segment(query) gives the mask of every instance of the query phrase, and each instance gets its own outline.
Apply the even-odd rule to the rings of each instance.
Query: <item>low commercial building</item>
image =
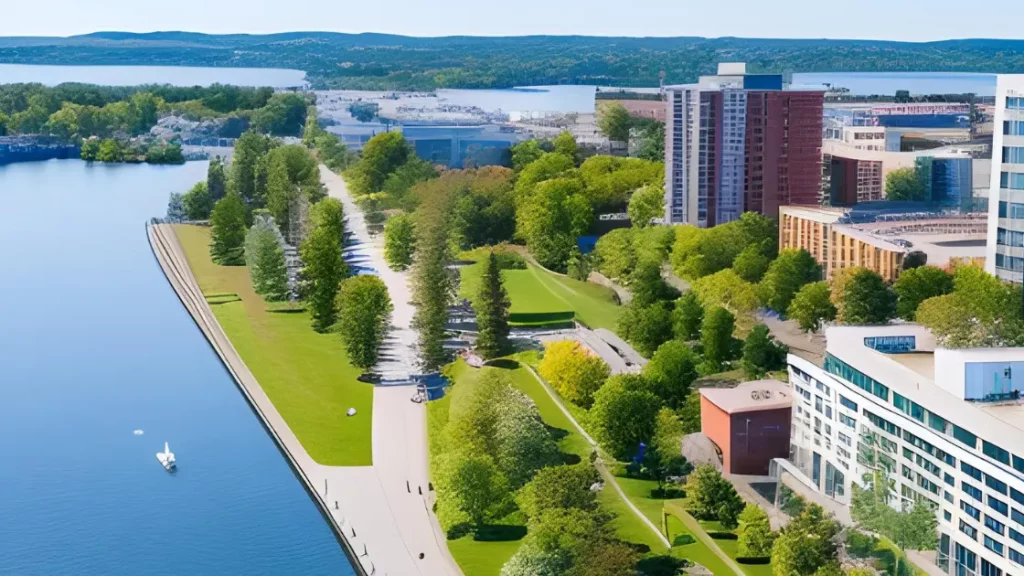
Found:
[[[822,267],[826,279],[830,280],[838,272],[846,268],[865,267],[878,273],[887,282],[894,282],[902,270],[905,257],[911,252],[924,252],[928,264],[941,267],[962,263],[980,263],[984,261],[987,220],[983,214],[956,214],[943,212],[940,207],[919,203],[876,202],[859,204],[853,208],[806,206],[785,206],[780,208],[779,249],[803,249],[810,253]]]
[[[769,471],[769,463],[774,458],[785,458],[789,453],[791,412],[793,401],[791,388],[786,384],[775,380],[760,380],[741,384],[734,388],[700,388],[702,433],[718,447],[722,457],[722,469],[725,474],[766,475]]]
[[[854,483],[861,484],[865,475],[882,470],[894,484],[894,507],[920,501],[935,510],[939,536],[936,564],[946,574],[997,576],[1024,571],[1024,402],[1024,348],[974,349],[940,349],[931,333],[921,326],[905,324],[875,327],[837,327],[828,329],[826,355],[822,366],[790,354],[788,359],[790,379],[795,399],[790,462],[803,471],[823,494],[842,504],[849,504]]]

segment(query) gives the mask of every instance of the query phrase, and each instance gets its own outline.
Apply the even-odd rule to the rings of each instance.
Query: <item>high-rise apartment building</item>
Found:
[[[924,502],[937,513],[939,538],[936,565],[945,573],[960,576],[1003,576],[1024,571],[1024,348],[941,349],[930,332],[921,326],[905,324],[869,327],[839,327],[827,329],[827,347],[823,367],[790,354],[789,369],[794,398],[790,461],[808,477],[804,481],[840,503],[850,503],[853,483],[862,484],[864,475],[882,469],[893,483],[894,504]]]
[[[667,97],[665,162],[666,166],[665,202],[665,222],[709,227],[737,219],[742,212],[753,211],[777,218],[780,205],[817,203],[821,187],[821,154],[823,115],[823,91],[790,91],[779,74],[747,74],[743,63],[719,64],[718,76],[702,76],[697,84],[665,87]]]
[[[986,270],[1001,278],[1019,283],[1024,279],[1024,75],[999,75],[997,80],[992,159],[989,196],[989,234],[987,244]]]

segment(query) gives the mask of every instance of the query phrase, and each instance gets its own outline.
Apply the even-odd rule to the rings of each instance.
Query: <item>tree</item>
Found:
[[[572,563],[572,559],[567,551],[558,549],[548,550],[543,550],[536,546],[528,545],[522,545],[516,552],[501,568],[500,576],[563,576]]]
[[[188,220],[209,220],[214,204],[209,194],[206,182],[197,182],[188,192],[183,195],[182,202],[185,213]]]
[[[632,295],[631,306],[646,307],[665,300],[671,300],[679,297],[679,291],[668,285],[661,275],[661,268],[659,263],[650,259],[638,262],[629,279],[629,285]]]
[[[565,155],[571,158],[576,158],[579,152],[577,144],[575,139],[571,132],[563,131],[553,140],[553,151],[556,153]]]
[[[584,510],[595,510],[597,506],[597,495],[590,487],[600,480],[600,475],[590,463],[580,463],[573,465],[552,466],[540,469],[532,479],[517,492],[516,501],[521,511],[529,518],[539,516],[544,510],[577,508]]]
[[[676,300],[673,312],[673,329],[675,337],[682,341],[692,341],[699,337],[704,314],[704,308],[696,294],[692,291],[687,291]]]
[[[211,240],[210,251],[213,262],[225,266],[239,266],[245,264],[244,253],[244,248],[246,233],[246,211],[241,199],[237,194],[229,194],[216,203],[210,216],[211,226]]]
[[[661,400],[649,391],[629,387],[621,376],[611,379],[594,394],[594,402],[589,414],[589,418],[602,445],[615,457],[621,459],[627,458],[635,454],[641,442],[650,442],[654,433],[657,414],[661,407]]]
[[[80,154],[81,159],[90,162],[96,160],[99,152],[100,144],[100,140],[94,138],[90,138],[83,141],[82,144]]]
[[[767,325],[760,324],[755,325],[745,340],[743,348],[742,365],[745,375],[751,379],[762,378],[766,372],[784,369],[786,365],[786,356],[788,352],[788,347],[775,341]]]
[[[512,159],[512,166],[515,171],[519,172],[528,165],[540,158],[544,153],[536,139],[529,139],[516,144],[511,147]]]
[[[513,490],[518,489],[531,480],[536,472],[559,462],[559,451],[555,442],[540,416],[536,406],[530,398],[520,391],[509,388],[502,397],[496,410],[496,419],[494,424],[495,462]]]
[[[707,311],[702,324],[701,335],[702,350],[705,361],[711,368],[720,369],[733,357],[733,334],[735,323],[735,317],[727,310],[721,307],[715,307]]]
[[[374,136],[363,146],[362,157],[353,169],[356,177],[353,183],[354,191],[358,194],[367,194],[381,190],[387,177],[408,161],[411,154],[410,147],[401,132],[396,131],[380,133]]]
[[[896,308],[896,295],[884,282],[876,272],[863,268],[857,268],[851,272],[846,282],[842,284],[840,293],[841,305],[836,307],[840,310],[839,319],[843,324],[866,325],[885,324],[895,316]],[[833,284],[833,299],[835,299],[836,284]]]
[[[491,250],[484,266],[478,296],[475,303],[478,334],[476,348],[485,359],[496,358],[508,350],[509,343],[508,338],[510,330],[509,321],[509,311],[511,303],[504,285],[496,254]]]
[[[751,245],[741,251],[735,259],[732,266],[732,270],[741,278],[745,281],[753,283],[760,282],[769,268],[771,261],[769,257],[764,254],[762,248],[756,245]]]
[[[621,576],[635,573],[635,567],[640,558],[640,554],[634,547],[625,542],[605,538],[589,544],[585,549],[585,553],[578,554],[576,564],[567,572],[567,576]]]
[[[652,477],[657,481],[659,490],[663,490],[663,483],[669,476],[680,476],[686,474],[692,467],[682,454],[682,438],[684,434],[683,427],[676,415],[670,408],[664,407],[657,412],[653,436],[643,462],[644,466]]]
[[[903,271],[892,287],[897,296],[897,305],[896,312],[899,317],[909,321],[914,321],[919,305],[927,299],[951,293],[954,287],[953,276],[949,273],[939,268],[930,266],[922,266]]]
[[[821,279],[821,268],[814,259],[805,249],[787,249],[781,251],[778,256],[769,266],[764,278],[759,285],[760,299],[769,307],[780,312],[786,311],[798,290],[804,285]]]
[[[954,293],[927,299],[918,308],[915,320],[931,329],[941,346],[951,348],[1024,346],[1024,319],[1021,315],[1020,304],[1022,300],[1021,286],[1005,283],[976,266],[961,266],[954,271]]]
[[[643,367],[642,375],[648,389],[662,400],[666,406],[674,410],[682,408],[690,391],[690,386],[697,377],[697,366],[699,359],[691,349],[678,341],[670,340],[659,347],[648,364]]]
[[[276,93],[267,101],[266,105],[256,110],[252,117],[252,126],[257,132],[277,136],[300,136],[306,121],[306,116],[309,105],[303,96],[293,93]]]
[[[633,248],[633,228],[618,228],[601,236],[597,241],[593,252],[597,268],[602,274],[614,280],[626,280],[633,269],[637,261]]]
[[[900,550],[900,554],[896,555],[894,574],[900,574],[899,564],[907,549],[918,550],[935,550],[938,541],[937,524],[937,517],[935,511],[925,503],[918,501],[911,506],[909,511],[898,512],[890,508],[886,515],[881,531],[885,535],[890,537]]]
[[[894,102],[899,103],[907,103],[911,101],[910,93],[909,90],[897,90],[895,93]]]
[[[227,188],[227,183],[224,164],[219,156],[216,156],[209,161],[207,176],[207,190],[212,201],[216,202],[225,196]]]
[[[651,225],[653,219],[664,217],[664,189],[660,186],[650,184],[635,191],[628,204],[628,212],[630,220],[633,226],[643,228]]]
[[[114,163],[122,161],[124,152],[119,142],[113,139],[106,139],[101,142],[95,159],[100,162],[110,163]]]
[[[490,455],[463,450],[447,456],[439,463],[436,481],[440,489],[438,496],[438,514],[439,518],[443,515],[442,508],[452,509],[465,515],[476,528],[482,526],[489,517],[492,511],[500,507],[508,492],[507,483]]]
[[[302,134],[302,141],[304,146],[311,149],[317,147],[317,139],[326,132],[320,126],[318,122],[318,117],[315,105],[307,107],[306,119]]]
[[[745,558],[762,558],[770,556],[775,537],[771,529],[768,515],[759,507],[752,504],[747,504],[738,518],[739,522],[738,557]]]
[[[166,218],[169,222],[178,223],[185,221],[187,218],[187,213],[184,205],[182,193],[175,193],[171,192],[169,196]]]
[[[919,178],[916,169],[912,167],[905,167],[892,170],[886,176],[885,190],[886,194],[886,200],[893,201],[920,201],[927,200],[925,187]]]
[[[282,301],[287,299],[290,293],[287,272],[287,267],[281,238],[272,217],[264,213],[259,213],[255,217],[253,226],[248,231],[245,242],[245,257],[255,292],[268,301]]]
[[[304,286],[303,293],[307,300],[312,319],[313,328],[319,332],[324,332],[334,324],[337,318],[337,310],[335,301],[341,282],[348,274],[348,268],[342,258],[343,212],[341,204],[337,199],[329,198],[320,201],[311,208],[312,231],[300,248],[300,255],[303,263],[302,276]]]
[[[387,287],[380,278],[370,275],[361,275],[346,279],[342,282],[337,295],[338,325],[339,333],[346,347],[349,361],[355,366],[366,369],[375,365],[378,359],[379,349],[387,333],[389,318],[393,308]]]
[[[247,205],[257,208],[263,206],[265,201],[264,197],[265,191],[260,186],[257,178],[258,168],[263,162],[263,158],[275,144],[271,139],[251,130],[242,134],[235,143],[230,168],[233,187]]]
[[[394,270],[405,270],[412,264],[415,247],[415,228],[412,218],[405,214],[398,214],[388,219],[384,226],[385,259],[390,267]]]
[[[727,480],[710,464],[701,464],[687,477],[686,491],[690,513],[695,517],[701,520],[717,520],[725,527],[733,527],[737,525],[738,517],[745,507],[744,503],[731,483]]]
[[[593,395],[606,381],[610,372],[608,366],[598,357],[590,353],[575,341],[565,340],[546,344],[543,358],[538,367],[539,373],[566,399],[584,408],[589,408],[593,402]]]
[[[582,196],[582,185],[579,180],[559,178],[539,183],[527,202],[517,212],[518,228],[521,232],[531,253],[542,266],[556,270],[564,270],[566,262],[577,237],[586,231],[593,218],[593,212],[586,198]]]
[[[736,272],[731,269],[724,269],[720,271],[700,278],[692,284],[692,289],[706,307],[713,306],[720,306],[738,314],[744,314],[755,310],[759,304],[758,286],[742,280]]]
[[[837,311],[830,298],[830,289],[828,283],[823,281],[806,284],[796,293],[787,311],[787,315],[797,321],[800,329],[806,332],[813,332],[819,330],[823,322],[831,321],[835,319]]]
[[[454,292],[454,279],[448,268],[450,257],[449,230],[449,218],[452,199],[450,193],[446,194],[443,189],[439,193],[426,197],[417,211],[416,231],[416,260],[412,271],[413,283],[413,294],[416,304],[416,310],[412,325],[419,332],[419,348],[422,367],[426,370],[435,370],[447,363],[448,353],[444,347],[445,327],[448,320],[448,307]]]
[[[906,254],[903,260],[902,266],[903,270],[908,270],[926,265],[928,258],[927,253],[919,250],[915,250]]]
[[[677,411],[677,415],[682,423],[684,434],[691,434],[701,431],[700,398],[700,394],[695,391],[689,394],[686,399],[682,408]]]
[[[671,310],[667,302],[657,302],[648,306],[637,306],[634,302],[625,307],[618,321],[618,333],[635,348],[637,352],[646,357],[650,357],[664,343],[672,339],[673,335],[673,322]]]
[[[771,560],[772,572],[774,576],[809,576],[815,573],[818,568],[837,560],[837,545],[835,540],[841,529],[839,523],[824,511],[822,507],[816,504],[810,504],[782,530],[772,549]]]
[[[632,125],[632,120],[627,110],[621,103],[615,102],[611,102],[602,107],[598,114],[597,124],[600,131],[612,141],[626,142],[629,138],[629,132]]]

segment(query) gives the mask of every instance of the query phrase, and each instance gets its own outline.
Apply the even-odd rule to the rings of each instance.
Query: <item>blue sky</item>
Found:
[[[974,10],[961,0],[832,0],[652,0],[634,1],[592,0],[521,0],[510,2],[479,0],[374,0],[180,0],[152,3],[135,0],[12,0],[5,3],[0,24],[1,36],[22,35],[64,36],[100,30],[150,31],[159,30],[186,30],[213,33],[242,32],[258,33],[303,30],[324,30],[344,32],[383,32],[423,36],[462,34],[483,35],[566,34],[646,36],[717,36],[884,39],[918,41],[967,37],[1021,38],[1020,17],[1024,12],[1019,0],[988,0]],[[1012,18],[992,18],[995,14],[1016,15]]]

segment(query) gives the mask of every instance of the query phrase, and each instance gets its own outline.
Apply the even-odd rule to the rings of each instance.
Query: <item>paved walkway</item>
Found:
[[[374,397],[373,434],[374,467],[336,467],[319,465],[310,457],[247,367],[217,322],[192,273],[176,236],[168,225],[153,225],[148,228],[149,239],[158,261],[175,291],[233,377],[245,396],[321,508],[329,517],[336,532],[343,535],[344,546],[365,575],[461,575],[438,534],[427,507],[427,494],[421,496],[415,487],[426,478],[425,415],[421,405],[409,403],[410,388],[376,389]],[[422,433],[410,451],[400,450],[395,446],[408,445],[418,432]],[[418,559],[419,552],[426,554],[423,560]],[[405,489],[408,478],[411,489]]]

